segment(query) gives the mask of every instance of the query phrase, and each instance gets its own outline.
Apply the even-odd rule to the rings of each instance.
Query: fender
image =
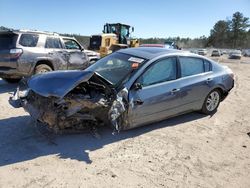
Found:
[[[32,62],[32,64],[29,71],[29,75],[32,76],[34,72],[34,70],[36,66],[39,61],[49,61],[47,57],[39,57],[35,59],[34,62],[33,64]]]

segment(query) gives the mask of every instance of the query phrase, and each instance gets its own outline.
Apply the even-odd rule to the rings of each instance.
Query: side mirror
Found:
[[[133,89],[136,90],[142,89],[142,87],[141,83],[136,83],[133,85]]]
[[[134,32],[134,27],[132,27],[132,32]]]

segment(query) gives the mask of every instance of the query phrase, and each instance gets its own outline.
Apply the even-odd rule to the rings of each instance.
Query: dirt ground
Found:
[[[105,128],[98,130],[102,137],[98,139],[88,133],[71,135],[51,135],[36,128],[27,113],[21,109],[14,109],[8,103],[8,98],[17,85],[10,85],[0,79],[0,188],[11,187],[126,187],[226,187],[250,188],[250,136],[246,133],[250,132],[250,58],[244,58],[240,60],[230,60],[219,58],[219,62],[230,67],[234,71],[236,81],[235,86],[226,100],[222,102],[216,114],[211,117],[202,115],[198,113],[191,113],[167,120],[163,122],[123,132],[117,135],[112,135],[112,130]]]

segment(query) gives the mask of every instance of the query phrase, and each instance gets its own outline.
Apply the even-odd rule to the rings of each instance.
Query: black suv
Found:
[[[55,33],[33,31],[19,30],[14,30],[10,31],[0,31],[0,78],[1,78],[9,82],[15,82],[19,81],[22,77],[31,76],[31,75],[55,70],[82,69],[84,69],[89,66],[89,59],[84,50],[84,49],[74,38],[61,36]]]

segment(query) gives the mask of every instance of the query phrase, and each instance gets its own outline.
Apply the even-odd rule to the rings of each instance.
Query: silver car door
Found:
[[[178,107],[180,102],[179,89],[179,82],[177,79],[177,62],[175,57],[170,57],[158,61],[153,64],[144,71],[134,84],[129,92],[129,99],[130,103],[129,110],[129,115],[131,123],[131,127],[135,127],[143,124],[157,121],[161,120],[178,112]],[[141,89],[137,88],[141,85]]]
[[[194,110],[198,110],[201,106],[206,96],[209,92],[213,82],[213,74],[211,70],[211,63],[201,58],[187,57],[179,57],[180,66],[181,72],[180,84],[182,103],[183,104],[182,109],[184,111]]]
[[[83,52],[81,47],[75,40],[71,39],[63,39],[65,47],[69,54],[68,67],[68,69],[84,69],[88,67],[89,63],[89,61],[85,53]]]
[[[54,69],[55,70],[59,70],[68,69],[68,60],[67,53],[63,48],[60,38],[52,36],[48,36],[47,38],[46,36],[45,47],[44,45],[46,54],[47,52],[48,61],[49,59],[52,63],[53,61]]]

